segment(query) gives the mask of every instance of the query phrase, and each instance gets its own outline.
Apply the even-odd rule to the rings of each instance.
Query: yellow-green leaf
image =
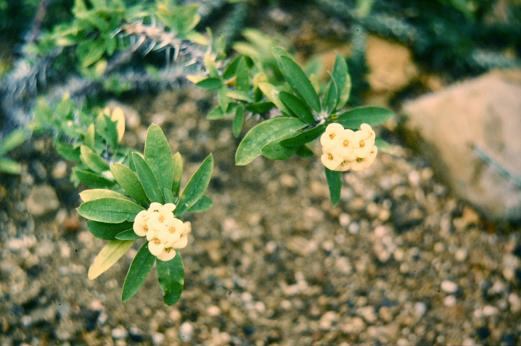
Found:
[[[88,273],[88,277],[90,281],[95,279],[106,271],[112,266],[132,247],[133,241],[112,240],[108,242],[102,249],[95,258],[92,264],[89,268]]]

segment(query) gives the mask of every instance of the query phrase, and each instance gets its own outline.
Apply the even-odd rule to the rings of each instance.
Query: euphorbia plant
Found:
[[[183,161],[179,152],[173,155],[165,135],[159,126],[151,125],[148,130],[143,154],[132,152],[121,163],[113,163],[109,169],[116,183],[109,189],[89,189],[79,193],[83,203],[78,207],[78,213],[88,220],[88,227],[93,235],[108,242],[96,257],[88,272],[89,279],[94,279],[106,271],[115,263],[137,242],[141,243],[140,248],[129,268],[122,290],[122,300],[126,301],[136,294],[155,263],[159,281],[164,293],[165,304],[173,304],[178,301],[183,289],[184,273],[182,258],[179,250],[186,246],[191,228],[190,223],[181,221],[187,212],[202,212],[212,206],[211,198],[204,196],[211,177],[213,165],[213,156],[209,155],[191,177],[184,188],[180,188],[183,169]]]

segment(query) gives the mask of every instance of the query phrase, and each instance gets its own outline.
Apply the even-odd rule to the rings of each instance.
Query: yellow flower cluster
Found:
[[[172,203],[162,204],[154,202],[150,206],[148,210],[144,210],[138,213],[134,221],[133,228],[134,232],[139,236],[146,236],[150,253],[154,255],[159,260],[164,261],[168,261],[174,258],[176,254],[176,250],[186,247],[188,240],[188,235],[191,231],[191,226],[190,222],[186,222],[174,217],[173,212],[176,206]]]
[[[356,131],[346,129],[338,123],[329,124],[319,140],[322,146],[322,152],[321,161],[324,166],[331,170],[344,172],[349,170],[360,171],[370,166],[374,161],[378,151],[375,142],[375,133],[370,125],[365,123],[361,124],[360,129]]]

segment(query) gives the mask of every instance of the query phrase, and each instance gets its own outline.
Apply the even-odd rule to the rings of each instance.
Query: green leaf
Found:
[[[140,236],[137,235],[133,230],[134,229],[129,229],[120,232],[116,234],[115,238],[119,240],[135,240],[140,239]]]
[[[79,169],[76,166],[73,170],[73,175],[77,178],[79,182],[90,188],[108,188],[114,185],[113,181],[101,176],[101,175],[91,172],[87,170]]]
[[[143,284],[148,274],[152,268],[155,262],[155,257],[149,252],[148,247],[148,243],[144,243],[139,250],[133,260],[130,266],[128,271],[123,285],[122,294],[122,301],[126,301],[133,297],[137,293],[139,289]]]
[[[96,153],[91,149],[84,145],[80,145],[80,158],[82,162],[94,172],[101,173],[108,170],[109,168],[108,164]]]
[[[233,58],[231,62],[229,63],[228,64],[223,73],[223,78],[227,80],[233,78],[231,77],[235,76],[237,68],[243,57],[239,55],[234,58]]]
[[[177,153],[173,155],[174,168],[173,181],[172,190],[175,196],[178,196],[182,177],[183,171],[183,165],[184,165],[182,156],[178,151]]]
[[[159,282],[164,294],[164,302],[169,305],[175,304],[179,299],[182,293],[184,285],[184,269],[181,255],[178,251],[175,257],[171,260],[167,262],[161,261],[157,261],[157,271]]]
[[[162,193],[160,192],[159,185],[150,167],[147,163],[138,153],[135,152],[131,154],[131,159],[134,165],[137,176],[143,187],[146,195],[151,202],[163,202]]]
[[[93,280],[102,274],[118,261],[131,247],[133,243],[133,241],[112,240],[107,243],[96,257],[93,262],[88,271],[88,276],[89,280]]]
[[[100,239],[108,240],[112,240],[116,239],[116,235],[121,232],[128,230],[132,230],[133,224],[134,223],[128,222],[117,224],[113,224],[105,223],[94,221],[87,221],[87,226],[89,231],[96,237]]]
[[[299,98],[289,93],[285,92],[280,92],[279,96],[280,100],[287,108],[292,114],[308,124],[314,124],[315,122],[314,118],[308,106]]]
[[[262,149],[270,143],[282,140],[283,139],[292,135],[307,125],[298,119],[290,117],[277,117],[258,124],[247,133],[240,143],[235,154],[235,159],[236,165],[241,166],[249,164],[251,162],[257,157],[262,154]]]
[[[115,224],[127,221],[133,221],[137,213],[144,209],[143,207],[131,201],[117,198],[102,198],[86,202],[81,204],[78,209],[78,213],[83,217],[89,220]]]
[[[236,108],[236,112],[232,125],[232,132],[233,136],[237,138],[240,134],[242,130],[244,122],[245,114],[244,110],[244,106],[240,105]]]
[[[86,202],[97,199],[104,198],[116,198],[129,200],[127,197],[120,193],[109,189],[88,189],[79,193],[82,202]]]
[[[296,150],[293,148],[289,148],[284,146],[279,142],[274,142],[265,146],[262,150],[262,155],[268,159],[273,160],[285,160],[291,158],[295,154]]]
[[[380,107],[368,106],[364,106],[351,109],[341,114],[335,119],[333,118],[332,120],[341,124],[346,128],[353,129],[358,129],[362,123],[366,123],[372,126],[379,125],[383,123],[394,115],[392,111],[386,108]]]
[[[297,149],[296,154],[300,157],[306,158],[315,156],[314,155],[314,153],[308,146],[304,145],[298,148]]]
[[[22,129],[17,129],[19,130],[15,130],[8,134],[5,138],[1,139],[0,140],[0,156],[8,152],[21,145],[27,138],[27,133],[26,131]]]
[[[79,147],[75,147],[69,144],[63,143],[57,140],[54,142],[54,146],[59,155],[66,159],[66,160],[76,162],[80,160],[80,149]]]
[[[346,62],[344,58],[338,55],[337,54],[336,58],[332,73],[332,77],[336,83],[338,94],[337,108],[342,107],[345,105],[349,98],[351,87],[351,81]]]
[[[304,131],[298,133],[294,136],[281,141],[281,144],[289,148],[294,148],[299,147],[317,138],[325,131],[326,126],[327,125],[323,124],[309,129],[305,129]]]
[[[332,171],[326,168],[325,167],[325,172],[327,181],[329,188],[331,202],[332,202],[333,206],[336,206],[340,200],[342,183],[342,175],[340,172],[336,171]]]
[[[116,181],[123,189],[127,194],[138,202],[142,205],[148,205],[149,200],[146,195],[142,185],[135,173],[129,168],[123,164],[115,163],[110,168],[113,175]]]
[[[103,45],[100,44],[94,40],[89,40],[87,41],[83,41],[77,46],[76,52],[81,62],[81,67],[85,68],[93,64],[102,58],[105,50]]]
[[[13,174],[19,174],[21,171],[21,165],[15,161],[7,158],[0,158],[0,173]]]
[[[338,95],[338,88],[336,82],[333,78],[331,78],[328,84],[327,90],[324,99],[324,105],[325,111],[329,114],[334,111],[336,107],[339,100]]]
[[[184,189],[181,195],[175,211],[175,215],[182,216],[184,212],[192,207],[204,194],[208,187],[211,178],[213,167],[213,157],[211,153],[205,159],[191,177]]]
[[[249,74],[249,69],[245,57],[242,57],[237,67],[236,74],[236,87],[238,91],[246,92],[250,89]]]
[[[196,213],[203,212],[208,210],[213,206],[213,202],[211,198],[207,196],[203,196],[194,204],[188,210],[188,212]]]
[[[171,190],[174,178],[174,163],[170,146],[167,139],[162,130],[158,125],[151,125],[147,132],[144,151],[145,160],[150,167],[160,185],[160,192],[163,189]]]
[[[249,95],[245,92],[234,90],[228,90],[225,95],[230,98],[234,100],[247,102],[251,102],[253,101]]]
[[[298,93],[301,98],[316,112],[320,112],[320,101],[316,92],[310,81],[297,63],[287,55],[280,55],[278,59],[279,66],[286,80],[294,91]]]
[[[218,78],[211,78],[213,77],[205,79],[204,79],[196,83],[196,85],[204,89],[209,90],[216,90],[222,87],[222,81]]]
[[[262,82],[258,84],[259,88],[269,101],[270,101],[280,110],[284,110],[286,109],[284,105],[279,98],[279,93],[280,91],[273,85],[269,83],[263,82]]]

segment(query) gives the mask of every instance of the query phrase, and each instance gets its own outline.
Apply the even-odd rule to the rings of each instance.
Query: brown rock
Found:
[[[513,220],[521,218],[521,193],[515,177],[521,176],[521,69],[512,71],[492,72],[478,78],[456,85],[438,93],[427,95],[406,104],[403,109],[406,116],[405,129],[409,139],[420,139],[413,144],[431,161],[437,171],[460,197],[472,203],[489,218]],[[496,163],[492,163],[484,157],[491,159]]]

